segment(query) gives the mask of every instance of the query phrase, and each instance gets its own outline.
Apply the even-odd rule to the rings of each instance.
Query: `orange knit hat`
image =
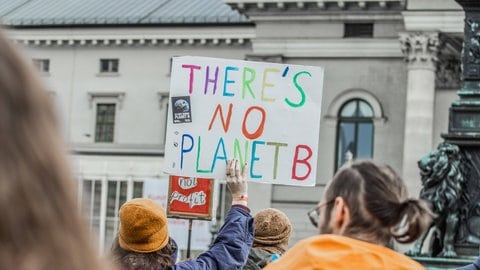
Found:
[[[142,253],[147,253],[156,251],[161,249],[167,245],[169,237],[167,225],[167,220],[165,212],[163,208],[152,200],[143,198],[138,198],[129,201],[122,205],[119,212],[120,222],[120,226],[118,234],[119,246],[124,249]]]

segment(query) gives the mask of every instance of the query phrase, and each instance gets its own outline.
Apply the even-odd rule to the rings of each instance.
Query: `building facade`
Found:
[[[412,196],[417,196],[421,185],[417,163],[419,158],[434,149],[441,140],[440,134],[447,131],[449,104],[456,99],[460,83],[460,54],[462,46],[464,13],[454,0],[369,0],[365,1],[333,0],[300,1],[290,0],[217,0],[135,1],[131,0],[109,1],[88,0],[82,1],[19,0],[0,2],[0,15],[11,38],[26,50],[43,77],[60,112],[66,138],[72,150],[72,159],[79,184],[79,198],[99,239],[99,245],[103,250],[109,247],[118,226],[117,208],[126,200],[143,195],[143,182],[147,179],[168,179],[162,172],[168,103],[171,57],[189,55],[318,66],[325,67],[316,186],[311,188],[250,183],[249,192],[253,212],[265,207],[274,207],[286,212],[294,225],[292,243],[316,233],[305,213],[321,199],[324,186],[340,165],[353,159],[371,158],[388,163],[403,175]]]

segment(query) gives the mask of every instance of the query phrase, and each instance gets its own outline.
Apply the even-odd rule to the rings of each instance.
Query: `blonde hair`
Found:
[[[67,161],[67,154],[59,129],[51,98],[38,77],[31,64],[7,39],[4,34],[0,33],[0,205],[0,212],[2,216],[0,223],[0,269],[32,270],[63,269],[78,270],[107,269],[100,260],[76,204],[75,181]]]

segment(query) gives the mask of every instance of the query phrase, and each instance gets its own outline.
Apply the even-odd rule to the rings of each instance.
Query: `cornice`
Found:
[[[124,29],[120,28],[113,31],[110,29],[77,29],[73,30],[69,29],[11,29],[8,33],[10,38],[17,43],[23,44],[29,46],[162,46],[174,45],[199,46],[210,46],[214,45],[241,46],[250,43],[252,38],[254,38],[254,29],[251,27],[240,27],[218,28],[216,30],[213,28],[191,29],[157,29],[153,30],[149,29],[132,29],[128,28]]]
[[[367,9],[373,6],[376,8],[387,9],[393,6],[404,8],[407,0],[307,0],[303,1],[293,0],[223,0],[228,4],[237,9],[242,10],[253,9],[264,10],[273,8],[282,10],[287,9],[308,9],[310,10],[315,8],[320,9],[327,9],[331,8],[338,9]]]
[[[399,40],[392,37],[392,39],[312,39],[308,40],[288,39],[277,40],[269,39],[262,40],[260,39],[255,40],[253,44],[253,53],[258,55],[277,54],[287,57],[302,57],[341,58],[371,57],[376,58],[403,58]]]
[[[356,14],[352,14],[340,13],[338,14],[327,14],[305,15],[304,14],[295,16],[293,15],[277,15],[273,16],[269,15],[253,15],[249,16],[251,20],[256,22],[265,21],[294,21],[301,22],[324,21],[328,22],[335,21],[376,21],[399,21],[403,20],[403,16],[399,13],[395,14]]]
[[[77,156],[81,155],[90,156],[155,156],[162,157],[164,154],[164,144],[126,144],[92,143],[73,143],[70,147],[70,151]]]
[[[150,45],[154,46],[163,45],[201,45],[205,46],[210,45],[227,45],[232,46],[239,45],[243,45],[250,42],[250,39],[240,38],[153,38],[131,39],[104,39],[100,38],[92,39],[58,38],[16,38],[14,42],[29,46],[140,46],[146,46]]]
[[[95,98],[112,98],[117,100],[119,104],[119,109],[122,109],[125,96],[125,92],[88,92],[87,95],[88,95],[89,107],[91,110],[93,107],[93,102]]]
[[[406,31],[436,31],[448,33],[464,33],[464,21],[465,15],[463,11],[403,11],[402,14],[404,18],[405,28]]]

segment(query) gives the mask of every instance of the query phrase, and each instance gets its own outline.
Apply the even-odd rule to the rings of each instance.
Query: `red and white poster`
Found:
[[[169,179],[163,177],[159,179],[146,179],[144,182],[143,197],[152,199],[166,209],[167,209],[168,201]],[[206,250],[212,240],[210,230],[212,222],[205,220],[193,220],[191,244],[191,249],[198,250]],[[185,250],[187,249],[189,221],[185,219],[168,218],[168,225],[170,237],[172,237],[176,242],[179,248]]]
[[[167,209],[167,216],[172,217],[212,220],[212,215],[213,179],[205,178],[198,178],[179,176],[172,176],[170,178]]]

